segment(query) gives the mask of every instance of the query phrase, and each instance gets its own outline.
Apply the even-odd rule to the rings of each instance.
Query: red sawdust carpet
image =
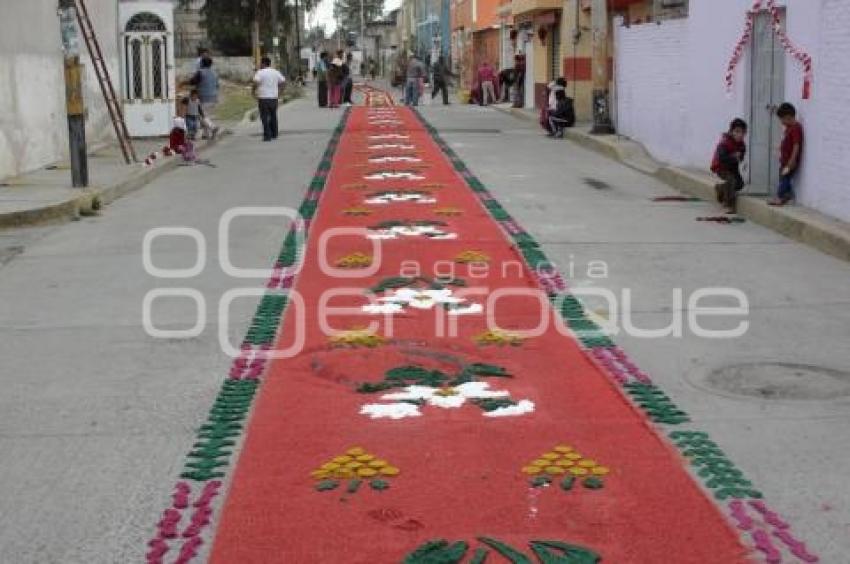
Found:
[[[314,220],[303,269],[293,290],[304,298],[287,311],[279,347],[288,347],[299,333],[306,336],[303,351],[293,358],[274,361],[260,391],[214,541],[211,562],[223,564],[275,563],[398,563],[432,538],[469,542],[468,559],[477,547],[490,549],[488,562],[511,562],[477,538],[494,538],[530,556],[530,540],[560,541],[586,548],[607,563],[728,564],[747,561],[747,552],[722,515],[688,475],[682,457],[659,439],[649,424],[587,358],[574,339],[562,333],[545,297],[538,297],[529,271],[516,265],[522,260],[415,116],[407,108],[353,109]],[[384,315],[363,313],[367,289],[401,273],[429,279],[410,282],[415,290],[434,283],[451,268],[467,287],[446,286],[465,315],[447,315],[443,303],[428,308],[428,295],[420,295],[391,316],[392,335]],[[323,271],[320,262],[320,236],[338,227],[373,228],[372,234],[395,238],[371,241],[361,232],[342,232],[326,241],[325,261],[332,265],[357,253],[377,261],[372,242],[382,247],[378,271],[366,277],[340,278]],[[384,395],[406,392],[402,385],[378,391],[388,369],[409,366],[405,375],[440,374],[423,401],[383,399]],[[484,346],[474,339],[487,332],[487,315],[475,311],[474,303],[492,311],[495,322],[507,332],[532,329],[546,320],[549,326],[537,336]],[[332,342],[329,334],[361,327],[378,320],[382,340]],[[488,391],[501,392],[494,403],[459,393],[464,380],[486,384]],[[404,418],[371,417],[361,409],[375,404],[419,413]],[[418,194],[428,202],[367,203],[387,191]],[[415,221],[439,221],[429,235],[415,235]],[[487,264],[460,264],[454,260],[468,250]],[[327,308],[350,308],[347,313],[320,314]],[[347,294],[329,297],[327,291],[345,289]],[[463,405],[448,408],[449,397]],[[486,301],[505,292],[495,305]]]

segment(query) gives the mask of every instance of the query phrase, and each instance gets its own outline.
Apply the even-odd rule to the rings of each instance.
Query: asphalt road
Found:
[[[262,280],[238,280],[225,274],[218,263],[218,223],[223,212],[237,206],[297,206],[340,115],[302,100],[282,109],[282,137],[274,143],[261,143],[253,126],[238,131],[207,154],[216,167],[181,167],[108,207],[101,216],[47,228],[1,232],[0,272],[0,563],[107,563],[139,561],[169,495],[194,430],[207,411],[230,363],[218,345],[216,312],[221,294],[235,287],[260,288]],[[845,563],[850,541],[850,371],[850,266],[753,224],[726,226],[696,222],[694,218],[719,213],[711,203],[653,203],[650,198],[673,193],[659,182],[566,141],[549,141],[530,125],[493,110],[455,105],[424,107],[423,112],[501,202],[543,245],[547,254],[558,261],[572,288],[609,289],[636,328],[664,328],[682,313],[682,337],[642,338],[623,330],[616,341],[714,438],[826,563]],[[205,268],[191,279],[163,279],[149,275],[143,265],[143,241],[149,229],[180,225],[198,230],[206,241]],[[143,297],[154,288],[199,289],[210,320],[200,336],[188,339],[149,337],[142,324]],[[705,321],[706,328],[731,328],[743,319],[750,323],[747,333],[735,339],[709,339],[695,335],[688,321],[689,300],[699,289],[718,287],[739,289],[749,302],[746,315]],[[287,225],[278,219],[242,219],[232,225],[230,250],[237,266],[266,268],[278,253]],[[151,257],[159,268],[188,268],[198,260],[197,243],[189,237],[166,237],[153,242]],[[186,297],[157,300],[151,318],[158,329],[188,328],[197,320],[196,304]],[[227,331],[236,342],[243,334],[257,301],[238,300]],[[602,300],[588,297],[588,303],[604,317]],[[683,304],[675,303],[676,289],[682,289]]]

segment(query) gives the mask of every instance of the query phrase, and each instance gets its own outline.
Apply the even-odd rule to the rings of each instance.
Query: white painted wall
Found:
[[[0,20],[0,179],[38,168],[68,156],[63,64],[58,20],[55,1],[14,2],[2,0],[2,16]],[[118,71],[117,40],[117,2],[113,0],[88,0],[87,5],[110,72],[115,79]],[[82,59],[85,66],[84,95],[87,108],[87,136],[89,143],[96,143],[113,136],[112,126],[91,64],[87,55]]]
[[[659,159],[676,165],[706,169],[719,136],[734,116],[748,117],[748,55],[741,61],[735,74],[735,87],[730,97],[726,91],[724,77],[731,52],[743,32],[746,11],[753,5],[753,0],[699,0],[690,2],[690,14],[687,19],[625,27],[615,25],[618,132],[640,141]],[[815,75],[811,100],[802,100],[803,69],[791,56],[786,58],[786,99],[797,107],[807,135],[803,166],[796,180],[799,203],[850,222],[850,127],[850,53],[850,0],[786,0],[778,3],[787,8],[787,29],[790,40],[813,56]]]

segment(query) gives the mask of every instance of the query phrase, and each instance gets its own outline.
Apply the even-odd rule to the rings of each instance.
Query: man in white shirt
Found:
[[[271,68],[271,61],[269,57],[263,57],[261,61],[261,68],[255,74],[252,84],[252,90],[258,101],[259,113],[263,128],[263,141],[267,142],[278,137],[278,124],[277,115],[278,101],[280,94],[280,88],[285,82],[284,76],[275,69]]]

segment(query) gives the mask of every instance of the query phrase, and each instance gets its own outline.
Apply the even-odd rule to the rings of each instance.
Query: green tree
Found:
[[[274,34],[272,27],[272,2],[277,4],[279,35],[287,38],[295,36],[295,0],[231,0],[207,0],[201,11],[205,29],[213,47],[224,55],[231,56],[242,56],[251,54],[251,31],[255,16],[260,21],[260,36],[264,45],[264,51],[268,52],[272,50],[271,38]],[[303,11],[312,11],[318,0],[298,0],[299,8]],[[299,16],[299,25],[303,28],[304,18]],[[180,0],[185,6],[190,0]]]
[[[381,19],[383,15],[384,5],[384,0],[341,0],[336,0],[334,6],[334,15],[342,29],[348,32],[359,35],[361,30],[361,1],[362,1],[362,12],[365,17],[365,22],[367,23]]]

